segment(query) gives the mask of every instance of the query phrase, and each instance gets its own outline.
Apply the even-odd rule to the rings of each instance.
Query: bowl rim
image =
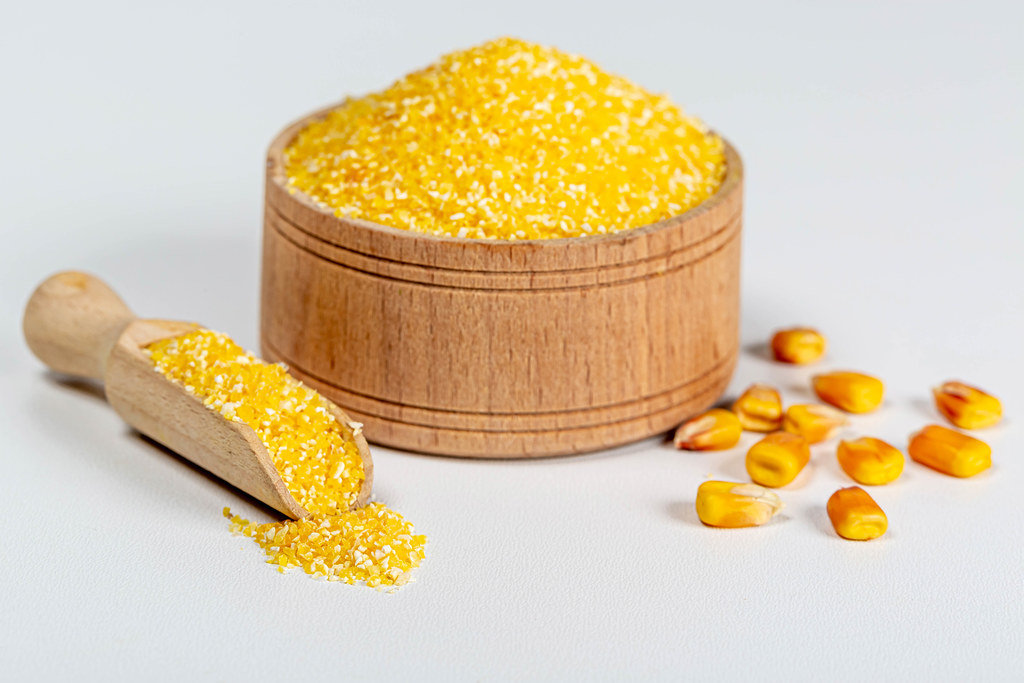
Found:
[[[300,202],[304,207],[338,223],[346,223],[391,237],[434,244],[445,243],[462,247],[477,248],[470,245],[485,245],[490,249],[512,249],[518,247],[540,249],[556,248],[560,245],[583,247],[605,243],[628,242],[690,221],[710,211],[729,200],[742,186],[744,171],[742,159],[728,139],[712,130],[723,142],[726,167],[726,174],[716,192],[699,204],[684,212],[657,222],[609,233],[555,238],[511,239],[492,237],[460,237],[448,235],[435,235],[405,228],[399,228],[360,218],[338,216],[332,210],[297,188],[289,185],[284,159],[284,151],[304,127],[315,121],[323,119],[331,112],[344,104],[344,100],[311,112],[291,122],[274,137],[267,151],[267,182],[273,182],[294,200]]]

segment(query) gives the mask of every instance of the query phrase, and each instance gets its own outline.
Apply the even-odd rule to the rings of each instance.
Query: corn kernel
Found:
[[[1000,400],[978,388],[956,381],[948,381],[932,390],[936,405],[940,413],[956,426],[966,429],[979,429],[993,426],[1002,419],[1002,406]]]
[[[717,481],[706,481],[698,489],[696,501],[696,511],[702,523],[708,526],[727,528],[738,528],[764,525],[784,506],[777,494],[755,484]]]
[[[837,451],[837,459],[844,472],[860,484],[869,485],[880,485],[890,483],[899,477],[904,468],[904,456],[898,449],[879,439],[870,437],[864,437],[851,441],[844,440],[840,442]]]
[[[877,409],[883,399],[884,383],[876,377],[860,373],[847,371],[838,371],[817,375],[813,379],[813,388],[818,397],[825,402],[850,413],[866,413]]]
[[[759,432],[769,432],[777,430],[781,427],[783,418],[782,401],[779,392],[772,387],[760,383],[749,386],[733,404],[731,409],[736,415],[744,430]]]
[[[991,467],[991,448],[984,442],[957,431],[938,425],[929,425],[912,436],[908,450],[910,457],[920,463],[945,474],[958,477],[971,477]]]
[[[887,531],[887,518],[884,512],[865,490],[859,487],[855,486],[837,490],[827,501],[827,513],[837,534],[847,540],[869,540],[880,537]]]
[[[820,442],[832,437],[839,428],[847,424],[848,420],[844,414],[835,409],[828,406],[813,404],[798,404],[789,407],[784,415],[783,424],[783,429],[789,432],[803,436],[811,444]]]
[[[810,449],[805,439],[798,435],[780,431],[767,435],[749,449],[746,458],[746,469],[752,480],[761,485],[776,488],[789,484],[808,463],[810,456]]]
[[[693,450],[719,450],[731,448],[738,442],[742,433],[742,428],[738,419],[732,412],[722,409],[713,409],[684,423],[677,429],[674,439],[675,446],[680,449]]]
[[[796,364],[807,364],[815,362],[824,354],[826,346],[826,340],[818,331],[811,328],[793,328],[776,332],[771,341],[771,347],[775,359],[781,362]]]
[[[337,214],[429,234],[472,238],[543,239],[609,233],[655,223],[692,209],[717,191],[726,173],[723,140],[664,96],[649,92],[626,79],[605,72],[582,57],[509,37],[446,55],[433,64],[409,74],[381,92],[350,99],[302,129],[286,149],[288,184]]]

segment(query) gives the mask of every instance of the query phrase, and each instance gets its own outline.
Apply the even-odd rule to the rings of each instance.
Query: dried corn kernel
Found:
[[[350,583],[360,581],[372,586],[401,584],[408,580],[408,574],[423,558],[425,537],[413,535],[411,525],[396,512],[378,504],[350,512],[365,478],[361,456],[354,438],[354,426],[337,422],[324,398],[289,375],[283,366],[263,362],[225,336],[208,330],[201,330],[156,342],[146,348],[156,370],[186,388],[212,410],[251,427],[266,447],[289,492],[311,515],[305,519],[257,525],[224,511],[233,531],[252,537],[280,570],[300,566],[307,574]]]
[[[864,437],[851,441],[841,440],[837,449],[837,459],[844,472],[860,484],[869,485],[880,485],[890,483],[899,477],[903,470],[904,456],[898,449],[879,439],[870,437]]]
[[[945,474],[958,477],[971,477],[991,467],[991,448],[984,442],[952,429],[937,425],[929,425],[912,436],[909,444],[908,453],[913,460]]]
[[[847,371],[838,371],[817,375],[813,379],[813,388],[818,397],[825,402],[851,413],[864,413],[873,411],[881,404],[884,392],[884,383],[876,377],[860,373]]]
[[[1002,406],[999,399],[975,387],[956,381],[949,381],[933,389],[936,406],[940,413],[956,426],[966,429],[979,429],[993,426],[1002,419]]]
[[[677,448],[689,450],[719,450],[731,448],[738,442],[742,433],[742,428],[738,419],[732,412],[722,409],[713,409],[682,424],[677,430],[674,437],[674,443]]]
[[[717,481],[707,481],[700,485],[697,492],[696,509],[698,516],[703,524],[714,527],[737,528],[763,525],[782,509],[783,505],[777,494],[755,484]]]
[[[817,361],[824,353],[826,346],[826,339],[817,331],[810,328],[793,328],[776,332],[771,341],[771,347],[775,359],[781,362],[796,364],[808,364]]]
[[[503,38],[441,57],[438,62],[405,77],[381,92],[349,100],[302,130],[285,151],[289,188],[303,192],[334,213],[428,234],[475,238],[542,239],[608,233],[655,223],[694,208],[717,191],[725,175],[724,142],[664,96],[651,93],[625,79],[605,73],[584,58],[515,39]]]
[[[746,469],[752,480],[761,485],[776,488],[789,484],[807,464],[810,458],[810,449],[805,439],[798,435],[780,431],[767,435],[750,448],[746,457]]]
[[[865,490],[859,487],[855,486],[837,490],[827,501],[827,513],[837,534],[847,540],[869,540],[880,537],[887,531],[887,518],[884,512]]]
[[[741,396],[734,402],[731,409],[736,415],[745,430],[759,432],[769,432],[777,430],[781,427],[783,418],[782,401],[779,392],[772,387],[762,384],[753,384],[745,390]]]
[[[811,444],[820,442],[832,437],[839,428],[847,424],[848,420],[844,414],[835,409],[828,406],[812,404],[798,404],[789,407],[784,415],[783,427],[786,431],[803,436]]]

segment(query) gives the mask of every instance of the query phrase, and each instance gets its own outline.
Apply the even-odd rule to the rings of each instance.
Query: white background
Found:
[[[1022,17],[1019,3],[647,3],[388,3],[255,3],[21,3],[5,9],[0,31],[3,150],[0,156],[0,463],[0,514],[4,523],[0,601],[0,677],[9,680],[263,680],[689,678],[712,679],[1018,679],[1024,675],[1024,374],[1021,361],[1024,312]],[[729,397],[756,379],[778,384],[788,400],[807,400],[810,370],[773,365],[761,346],[775,327],[804,322],[824,329],[832,343],[823,367],[869,370],[887,380],[887,402],[878,413],[856,419],[848,434],[875,434],[904,448],[909,433],[936,418],[928,387],[953,376],[984,386],[1004,398],[1007,419],[984,435],[994,448],[994,467],[969,481],[950,479],[911,463],[898,483],[871,491],[890,516],[890,532],[876,543],[838,540],[824,515],[825,500],[848,481],[834,462],[834,441],[815,448],[811,467],[781,493],[788,508],[766,528],[732,531],[703,528],[692,511],[695,489],[706,477],[743,479],[742,459],[751,435],[732,451],[702,455],[677,452],[655,439],[609,452],[536,462],[470,462],[375,449],[378,497],[408,516],[431,541],[417,582],[392,595],[273,572],[254,543],[228,534],[223,505],[261,519],[265,512],[131,433],[97,395],[59,383],[27,352],[20,338],[20,311],[34,284],[55,270],[76,266],[101,274],[142,314],[202,321],[256,347],[263,154],[271,138],[287,121],[348,94],[379,89],[439,55],[504,33],[560,46],[673,98],[735,142],[747,167],[743,279],[743,354]]]

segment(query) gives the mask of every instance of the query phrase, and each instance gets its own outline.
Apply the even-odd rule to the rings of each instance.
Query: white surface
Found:
[[[1024,673],[1024,438],[1022,173],[1024,104],[1020,4],[855,3],[844,6],[705,3],[703,10],[640,2],[575,9],[544,3],[309,5],[317,20],[306,28],[298,11],[252,2],[150,8],[144,3],[7,7],[0,31],[4,143],[0,181],[2,320],[0,328],[0,512],[6,528],[0,601],[0,677],[9,680],[223,680],[695,678],[708,679],[1019,679]],[[235,494],[131,434],[101,399],[57,383],[23,347],[18,322],[30,289],[51,271],[76,266],[103,275],[143,314],[201,320],[255,347],[263,151],[282,124],[341,95],[380,88],[440,53],[507,33],[577,51],[678,101],[728,135],[744,156],[748,171],[744,262],[743,355],[729,395],[758,379],[780,384],[788,400],[806,399],[809,370],[778,367],[756,351],[775,327],[801,322],[819,325],[832,341],[825,367],[853,367],[877,373],[889,383],[886,406],[851,429],[904,444],[908,433],[933,419],[927,388],[944,378],[964,377],[1002,396],[1008,418],[983,436],[994,446],[993,470],[964,482],[910,464],[898,484],[871,491],[890,516],[890,532],[876,543],[845,543],[832,533],[823,506],[831,491],[846,484],[828,444],[816,448],[809,471],[784,491],[786,514],[766,528],[726,532],[701,527],[693,511],[694,492],[705,477],[742,478],[744,446],[719,454],[679,454],[656,440],[584,457],[533,462],[471,462],[376,450],[377,496],[411,518],[431,541],[416,583],[392,595],[273,572],[250,541],[229,535],[221,507],[261,514]]]

